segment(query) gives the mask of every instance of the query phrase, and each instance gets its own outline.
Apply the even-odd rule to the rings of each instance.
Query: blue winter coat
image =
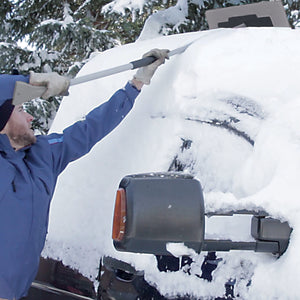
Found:
[[[26,296],[28,290],[37,273],[40,255],[44,245],[47,232],[49,207],[58,176],[70,162],[79,158],[85,154],[100,140],[117,126],[131,109],[139,91],[127,83],[125,88],[117,91],[108,102],[104,103],[89,113],[84,120],[76,123],[64,130],[63,134],[51,134],[47,136],[38,136],[35,144],[17,151],[12,148],[6,135],[0,134],[0,298],[12,299]],[[17,78],[12,76],[8,85],[9,89]],[[27,78],[18,78],[26,82]]]

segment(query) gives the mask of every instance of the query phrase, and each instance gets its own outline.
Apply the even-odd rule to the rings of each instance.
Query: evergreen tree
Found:
[[[0,28],[0,35],[1,41],[0,45],[2,53],[1,68],[2,73],[9,73],[14,69],[18,69],[20,73],[28,73],[29,70],[37,72],[47,72],[54,71],[73,78],[86,61],[92,52],[105,50],[114,46],[117,42],[113,34],[97,25],[102,6],[108,2],[98,0],[90,1],[61,1],[55,0],[45,1],[37,0],[33,1],[25,0],[5,0],[0,7],[0,13],[4,21]],[[31,102],[26,105],[26,109],[31,112],[36,119],[44,120],[44,122],[34,122],[34,127],[42,133],[46,133],[48,129],[51,120],[54,116],[60,102],[60,97],[55,98],[52,104],[41,100]],[[31,49],[24,49],[19,46],[21,41],[26,41],[31,47]]]
[[[118,6],[118,0],[115,0],[105,7],[107,14],[107,19],[113,18],[115,22],[111,21],[112,26],[111,29],[114,30],[123,25],[119,20],[127,20],[126,26],[123,28],[128,28],[132,29],[126,33],[130,38],[130,41],[134,41],[139,35],[143,27],[144,21],[150,21],[151,18],[160,19],[155,14],[164,15],[165,23],[162,23],[159,32],[161,35],[165,35],[203,30],[208,30],[208,25],[205,16],[205,12],[210,9],[220,8],[261,2],[261,0],[193,0],[177,1],[175,4],[174,1],[146,1],[142,9],[134,6],[129,7],[122,11]],[[285,8],[288,20],[292,28],[299,26],[299,12],[300,0],[283,0],[283,4]],[[178,13],[173,13],[175,8]],[[134,21],[134,25],[130,23]]]
[[[128,7],[116,9],[118,1],[114,1],[105,6],[104,7],[103,11],[102,11],[106,21],[106,29],[113,32],[118,33],[117,37],[123,45],[124,44],[134,42],[138,39],[146,21],[150,16],[158,11],[161,11],[167,9],[176,5],[177,0],[154,0],[150,1],[145,1],[142,7],[136,6],[133,1]]]

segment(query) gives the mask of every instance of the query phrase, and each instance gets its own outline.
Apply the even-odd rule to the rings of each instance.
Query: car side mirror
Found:
[[[169,243],[183,243],[198,253],[206,251],[252,250],[258,252],[269,252],[281,255],[287,249],[290,236],[292,230],[287,222],[282,223],[278,220],[269,217],[267,213],[263,211],[238,210],[205,214],[203,193],[200,182],[187,174],[167,172],[169,173],[151,173],[131,175],[125,177],[121,180],[117,194],[115,205],[112,237],[115,248],[120,251],[143,253],[151,253],[157,255],[170,255],[165,246]],[[251,232],[254,242],[242,241],[237,242],[229,240],[205,240],[205,216],[230,216],[234,214],[245,214],[252,215]]]
[[[116,249],[122,251],[162,254],[169,254],[166,249],[166,243],[171,242],[183,242],[189,247],[198,252],[201,251],[202,243],[204,236],[204,204],[201,183],[189,175],[181,175],[174,173],[162,173],[160,174],[143,174],[127,176],[121,181],[117,195],[114,218],[113,238]],[[120,212],[122,207],[124,207],[123,216]]]

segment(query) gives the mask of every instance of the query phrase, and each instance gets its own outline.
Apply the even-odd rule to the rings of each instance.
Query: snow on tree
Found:
[[[109,31],[96,26],[97,17],[100,13],[104,1],[63,1],[53,0],[49,1],[7,0],[0,5],[0,14],[3,18],[3,22],[0,28],[0,36],[1,40],[0,45],[2,52],[1,69],[2,73],[10,73],[13,69],[17,69],[20,73],[24,73],[28,74],[30,70],[38,72],[49,72],[54,71],[67,76],[74,77],[93,52],[98,51],[102,51],[112,47],[118,43],[113,34]],[[54,102],[50,104],[41,100],[29,103],[24,107],[40,121],[34,122],[34,127],[38,129],[42,133],[46,133],[58,107],[61,99],[57,97]],[[22,48],[19,44],[22,42],[28,43],[31,47]]]

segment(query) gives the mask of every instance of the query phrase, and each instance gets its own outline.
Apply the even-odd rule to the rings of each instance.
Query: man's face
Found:
[[[22,105],[16,105],[5,127],[4,128],[2,133],[4,133],[8,136],[13,147],[17,150],[26,146],[32,144],[36,142],[36,138],[32,129],[31,128],[31,123],[33,120],[33,116],[24,111]]]

